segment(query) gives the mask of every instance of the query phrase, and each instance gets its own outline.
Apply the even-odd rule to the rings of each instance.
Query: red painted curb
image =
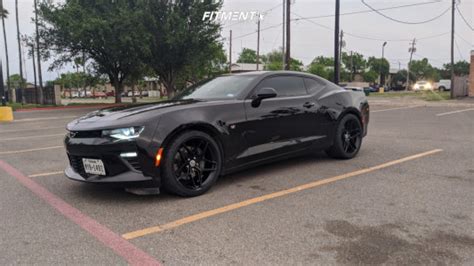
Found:
[[[107,247],[111,249],[118,255],[125,259],[130,265],[160,265],[157,260],[124,239],[120,236],[90,217],[84,214],[79,210],[70,205],[55,195],[50,192],[45,188],[23,174],[18,170],[4,161],[0,160],[0,168],[1,168],[10,175],[14,177],[23,185],[71,221],[79,226],[105,245]]]
[[[21,112],[38,111],[57,110],[67,109],[71,109],[90,108],[98,108],[96,109],[108,107],[120,106],[123,104],[99,104],[97,105],[81,105],[67,106],[47,107],[40,107],[30,108],[18,109],[14,111],[17,112]]]

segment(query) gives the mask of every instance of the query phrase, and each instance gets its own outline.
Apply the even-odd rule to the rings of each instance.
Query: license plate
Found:
[[[105,169],[104,165],[102,161],[98,159],[90,159],[84,158],[82,159],[85,172],[89,174],[100,175],[106,175]]]

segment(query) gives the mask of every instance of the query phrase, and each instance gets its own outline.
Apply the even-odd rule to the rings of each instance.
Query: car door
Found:
[[[249,99],[245,99],[244,103],[247,119],[245,127],[244,135],[247,142],[247,149],[239,157],[248,161],[261,160],[281,155],[287,153],[291,153],[302,150],[308,147],[314,138],[315,133],[315,128],[312,122],[313,117],[313,112],[318,105],[307,91],[302,77],[294,75],[280,75],[268,77],[263,80],[257,85]],[[262,100],[257,107],[252,106],[252,100],[261,88],[272,88],[278,93],[276,97]]]

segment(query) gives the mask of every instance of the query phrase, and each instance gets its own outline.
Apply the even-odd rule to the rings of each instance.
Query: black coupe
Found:
[[[361,147],[362,139],[367,133],[370,109],[364,93],[345,90],[334,84],[317,76],[299,72],[277,71],[225,75],[206,80],[190,87],[169,101],[104,109],[93,112],[68,124],[65,144],[70,165],[64,172],[70,179],[92,183],[118,183],[126,187],[145,186],[164,189],[182,196],[197,196],[207,191],[221,175],[259,164],[317,150],[325,150],[331,157],[346,159],[354,157]]]

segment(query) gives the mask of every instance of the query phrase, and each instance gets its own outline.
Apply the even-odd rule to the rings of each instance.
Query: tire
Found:
[[[446,91],[446,88],[442,86],[443,87],[439,87],[439,91]]]
[[[163,188],[172,193],[185,197],[192,197],[201,195],[208,191],[217,180],[220,174],[222,166],[222,156],[218,144],[212,137],[205,133],[200,131],[185,131],[174,138],[167,146],[164,151],[161,173]]]
[[[333,144],[326,152],[330,157],[340,159],[350,159],[356,156],[360,149],[362,142],[362,128],[361,123],[357,116],[353,114],[347,114],[340,120],[337,126],[336,132]]]

